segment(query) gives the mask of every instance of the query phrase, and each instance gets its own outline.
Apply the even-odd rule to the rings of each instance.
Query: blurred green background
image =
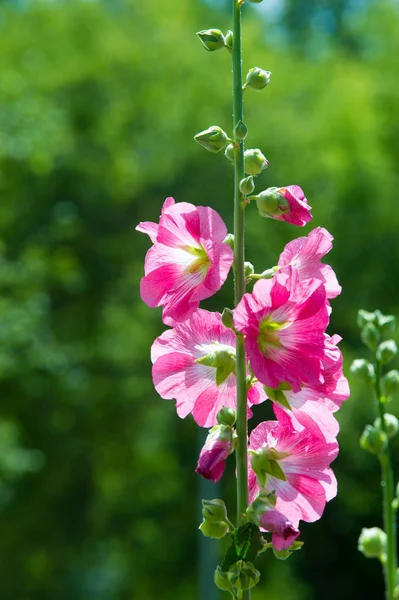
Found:
[[[197,529],[200,518],[200,496],[223,495],[234,512],[234,464],[230,464],[220,487],[204,486],[193,472],[204,433],[190,419],[178,420],[173,403],[161,400],[153,390],[149,357],[151,343],[163,330],[159,312],[141,304],[138,289],[149,239],[133,230],[140,220],[157,220],[164,197],[214,206],[232,230],[232,171],[223,155],[212,156],[193,142],[193,134],[215,123],[231,132],[230,58],[227,52],[205,53],[194,33],[208,27],[230,28],[230,0],[126,0],[4,1],[0,3],[0,358],[0,596],[1,600],[215,600],[211,576],[220,544],[203,539]],[[272,165],[259,179],[260,186],[299,184],[313,207],[314,221],[303,229],[259,218],[254,207],[247,210],[247,256],[259,270],[274,265],[286,242],[324,225],[335,237],[335,248],[327,260],[335,268],[344,292],[334,301],[330,333],[341,333],[347,372],[351,359],[367,353],[360,346],[355,318],[358,307],[398,313],[399,213],[397,206],[399,138],[399,13],[397,1],[313,0],[266,0],[261,5],[244,6],[244,71],[255,65],[273,71],[272,83],[262,94],[246,91],[245,109],[249,146],[262,148]],[[365,424],[375,417],[369,392],[352,382],[353,395],[339,413],[341,453],[335,464],[340,492],[317,524],[302,526],[303,550],[283,564],[266,554],[261,562],[262,582],[253,595],[254,600],[358,600],[384,597],[381,570],[377,561],[367,560],[357,551],[357,538],[362,526],[381,525],[378,462],[359,448],[358,439]],[[231,305],[232,285],[230,280],[218,295],[202,304],[213,311]],[[256,409],[253,423],[271,416],[268,403]]]

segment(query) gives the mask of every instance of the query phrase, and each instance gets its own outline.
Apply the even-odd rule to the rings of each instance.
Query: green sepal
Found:
[[[280,551],[278,551],[273,548],[273,552],[276,558],[280,560],[285,560],[289,558],[294,551],[296,551],[300,550],[303,545],[304,542],[299,541],[295,541],[288,549]]]
[[[263,547],[263,539],[259,530],[259,528],[252,523],[246,523],[233,531],[231,535],[232,541],[231,545],[227,550],[224,558],[220,567],[223,572],[227,572],[237,561],[242,560],[251,562],[255,560],[256,556]]]
[[[269,462],[269,467],[270,471],[268,471],[269,474],[278,479],[286,482],[286,478],[284,473],[277,461],[271,460]]]
[[[288,383],[288,389],[284,388],[284,383],[280,384],[279,388],[275,389],[264,386],[264,389],[269,399],[276,403],[280,404],[289,410],[292,410],[290,405],[285,395],[283,390],[289,391],[291,388]]]

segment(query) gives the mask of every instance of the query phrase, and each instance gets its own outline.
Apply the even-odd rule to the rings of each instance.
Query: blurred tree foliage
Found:
[[[215,206],[232,228],[231,171],[223,156],[210,156],[191,140],[196,132],[214,123],[230,130],[230,63],[228,53],[204,54],[193,32],[209,26],[230,27],[229,15],[190,0],[138,2],[133,0],[2,3],[0,7],[0,194],[0,382],[2,399],[0,417],[0,597],[5,600],[171,600],[196,598],[198,500],[196,490],[197,429],[191,420],[177,420],[172,402],[161,402],[152,389],[148,348],[162,329],[159,311],[151,311],[139,300],[138,287],[148,240],[133,230],[139,220],[157,220],[164,197]],[[244,102],[252,147],[261,146],[272,164],[261,180],[264,186],[297,183],[305,189],[315,216],[312,226],[324,226],[335,235],[335,249],[330,259],[345,290],[335,302],[331,330],[344,335],[347,365],[359,350],[355,317],[358,307],[396,312],[399,251],[399,214],[394,205],[398,181],[399,126],[397,72],[399,14],[393,3],[383,0],[344,22],[358,52],[336,42],[319,54],[302,54],[283,44],[268,44],[268,25],[246,6],[244,69],[257,64],[273,71],[273,82],[262,95],[248,92]],[[264,582],[253,598],[273,600],[324,600],[382,596],[380,567],[357,553],[357,536],[362,526],[379,525],[378,466],[357,447],[361,429],[373,415],[372,404],[355,385],[352,398],[340,412],[342,453],[335,464],[341,491],[319,524],[303,528],[304,549],[287,564],[263,559]],[[259,218],[252,206],[248,213],[248,257],[259,269],[272,266],[286,242],[303,231]],[[231,303],[231,282],[205,305],[213,311]],[[270,406],[259,406],[253,422],[269,414]],[[225,494],[233,512],[232,485],[225,484]]]

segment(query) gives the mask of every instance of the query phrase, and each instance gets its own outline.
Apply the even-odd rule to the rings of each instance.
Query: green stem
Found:
[[[236,360],[237,394],[236,400],[237,412],[237,420],[236,425],[238,440],[238,445],[236,453],[237,471],[237,526],[243,525],[245,518],[245,512],[248,505],[248,450],[247,446],[248,434],[247,411],[246,361],[243,336],[239,333],[236,338]],[[244,271],[245,249],[245,223],[244,214],[245,206],[242,202],[242,196],[239,189],[239,183],[244,177],[244,142],[240,140],[236,149],[234,165],[234,283],[235,306],[239,303],[245,291],[245,275]],[[242,2],[238,0],[233,0],[233,47],[232,51],[233,73],[233,124],[234,132],[238,122],[243,120],[242,64],[241,33],[241,8]],[[242,592],[242,600],[250,600],[250,590]]]
[[[387,600],[394,600],[394,592],[396,580],[397,557],[396,538],[396,530],[395,511],[393,507],[394,493],[394,481],[390,455],[389,441],[385,450],[379,457],[382,473],[382,480],[381,485],[383,489],[383,510],[384,530],[387,536],[387,555],[384,567],[384,571]],[[385,403],[381,391],[381,365],[377,360],[376,367],[376,380],[375,389],[378,402],[378,407],[382,430],[387,434],[385,419]]]

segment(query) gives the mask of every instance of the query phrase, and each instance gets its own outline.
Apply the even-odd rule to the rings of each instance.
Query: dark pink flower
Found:
[[[200,426],[210,427],[216,424],[216,415],[223,406],[236,409],[235,333],[223,325],[220,314],[199,309],[184,322],[165,332],[154,341],[151,351],[153,381],[157,391],[163,399],[176,399],[176,407],[178,415],[183,418],[192,413],[195,420]],[[254,383],[248,390],[248,407],[267,399],[261,383]]]
[[[290,186],[278,188],[275,187],[269,188],[255,197],[259,211],[262,216],[288,222],[298,226],[303,226],[312,219],[310,212],[311,208],[308,204],[303,191],[299,186],[294,185]]]
[[[184,321],[199,305],[200,301],[211,296],[218,291],[226,279],[233,261],[233,251],[228,245],[223,243],[227,233],[226,226],[217,212],[209,207],[199,207],[183,202],[176,204],[173,198],[167,198],[163,206],[159,224],[148,222],[140,223],[135,229],[148,234],[154,244],[147,253],[145,260],[145,275],[141,281],[140,290],[143,301],[150,307],[163,306],[163,321],[168,324]]]
[[[278,265],[280,272],[284,272],[289,265],[298,271],[299,281],[315,278],[323,282],[326,290],[326,295],[328,299],[336,297],[341,291],[341,287],[332,268],[328,265],[321,263],[321,259],[331,250],[333,237],[323,228],[319,227],[311,231],[307,237],[300,237],[288,243],[279,258]]]
[[[225,463],[228,455],[234,451],[233,438],[233,431],[231,427],[224,425],[217,425],[210,430],[200,454],[196,470],[204,478],[215,482],[219,481],[223,474],[225,467]]]
[[[264,512],[260,519],[260,525],[265,530],[272,533],[272,543],[274,548],[278,551],[280,551],[288,549],[300,534],[299,529],[292,524],[284,515],[275,509],[271,509]]]
[[[234,311],[234,322],[236,329],[245,335],[245,345],[252,370],[259,381],[272,388],[277,388],[280,383],[288,382],[294,391],[298,392],[304,383],[317,385],[320,381],[322,367],[321,362],[324,355],[324,332],[329,322],[324,285],[318,279],[310,279],[300,283],[297,272],[288,266],[287,272],[281,275],[277,272],[273,279],[257,281],[251,294],[245,294]]]
[[[322,436],[327,441],[333,441],[339,430],[339,425],[333,414],[339,409],[343,401],[349,397],[349,388],[347,380],[342,371],[342,354],[336,345],[340,340],[339,336],[331,337],[325,334],[325,354],[322,360],[322,382],[314,386],[304,385],[299,392],[284,391],[285,398],[289,405],[290,409],[275,401],[273,408],[277,418],[281,420],[283,411],[289,416],[296,430],[301,431],[305,429],[316,435]]]
[[[336,441],[328,443],[322,438],[306,430],[299,432],[295,430],[287,417],[284,421],[270,421],[262,423],[252,431],[250,438],[249,485],[251,503],[261,490],[269,492],[274,490],[277,498],[275,509],[284,515],[295,529],[300,520],[311,522],[319,519],[323,512],[326,503],[336,495],[336,479],[329,465],[337,457],[338,447]],[[259,464],[259,457],[270,460],[274,465],[264,477],[260,477],[253,468],[255,454]]]

